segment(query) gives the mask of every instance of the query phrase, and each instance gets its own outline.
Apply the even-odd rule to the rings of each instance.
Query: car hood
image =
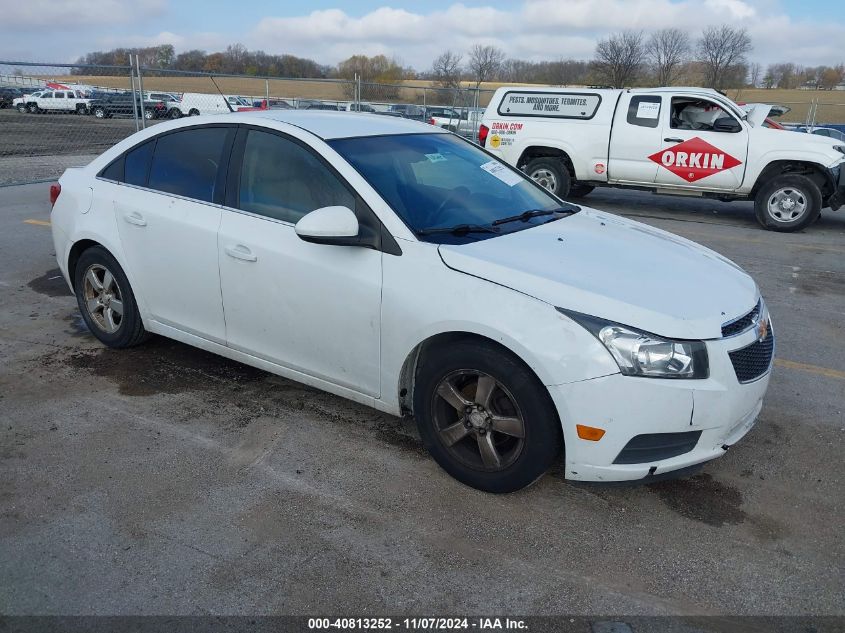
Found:
[[[753,279],[727,258],[688,240],[646,225],[589,209],[584,209],[575,215],[514,233],[463,245],[439,245],[440,256],[448,267],[522,292],[557,307],[588,314],[668,337],[683,339],[712,339],[721,337],[721,324],[749,312],[757,302],[759,292]]]

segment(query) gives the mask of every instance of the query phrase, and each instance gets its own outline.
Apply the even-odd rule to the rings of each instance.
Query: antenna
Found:
[[[228,108],[231,113],[235,112],[225,95],[222,92],[216,82],[213,76],[209,76],[215,87],[218,91],[222,98],[223,96],[224,101]]]

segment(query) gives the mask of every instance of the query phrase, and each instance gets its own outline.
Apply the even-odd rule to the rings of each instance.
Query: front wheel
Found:
[[[190,109],[189,114],[189,116],[196,116],[200,115],[200,113],[198,109],[192,108],[194,109]]]
[[[755,197],[755,212],[758,222],[766,229],[782,232],[793,232],[805,228],[818,218],[822,207],[822,197],[818,186],[809,178],[801,174],[785,174],[774,178],[761,187]]]
[[[182,115],[181,111],[177,108],[176,109],[175,107],[170,110],[169,114],[169,118],[173,119],[177,119],[181,117]]]
[[[548,392],[539,380],[521,361],[496,347],[472,342],[459,342],[431,353],[417,371],[414,398],[415,417],[424,445],[441,467],[464,484],[485,491],[499,493],[516,491],[532,483],[544,474],[560,453],[563,442],[560,424]]]
[[[566,167],[562,161],[556,158],[550,157],[542,157],[531,160],[525,167],[524,171],[531,179],[554,194],[561,198],[566,198],[569,194],[571,183],[571,177]]]
[[[121,348],[133,346],[143,342],[147,337],[135,299],[127,278],[119,264],[107,250],[99,246],[94,246],[83,252],[78,261],[74,273],[74,287],[79,308],[88,328],[95,337],[108,347]]]
[[[145,109],[144,112],[144,116],[145,120],[152,120],[154,117],[154,111],[151,109]]]
[[[17,105],[17,110],[21,113],[26,113],[27,109],[27,108],[25,104],[21,104]]]
[[[29,113],[33,114],[37,114],[40,110],[36,104],[30,104],[27,108]]]
[[[101,107],[96,107],[93,112],[95,117],[98,118],[102,119],[106,118],[106,113],[105,109]]]

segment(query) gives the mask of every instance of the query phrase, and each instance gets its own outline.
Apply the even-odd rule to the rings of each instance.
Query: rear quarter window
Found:
[[[662,100],[660,96],[654,95],[644,95],[642,96],[633,96],[630,101],[627,114],[627,121],[629,124],[643,127],[655,128],[659,125],[659,120]]]

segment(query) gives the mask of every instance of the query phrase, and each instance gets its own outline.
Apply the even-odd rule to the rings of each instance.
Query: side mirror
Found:
[[[317,209],[306,214],[295,224],[295,230],[298,236],[304,241],[321,244],[344,245],[358,245],[360,241],[359,237],[360,227],[356,216],[351,209],[341,206],[330,206]]]
[[[713,127],[713,131],[721,132],[736,133],[742,131],[742,126],[737,120],[732,117],[722,117],[715,120]]]

